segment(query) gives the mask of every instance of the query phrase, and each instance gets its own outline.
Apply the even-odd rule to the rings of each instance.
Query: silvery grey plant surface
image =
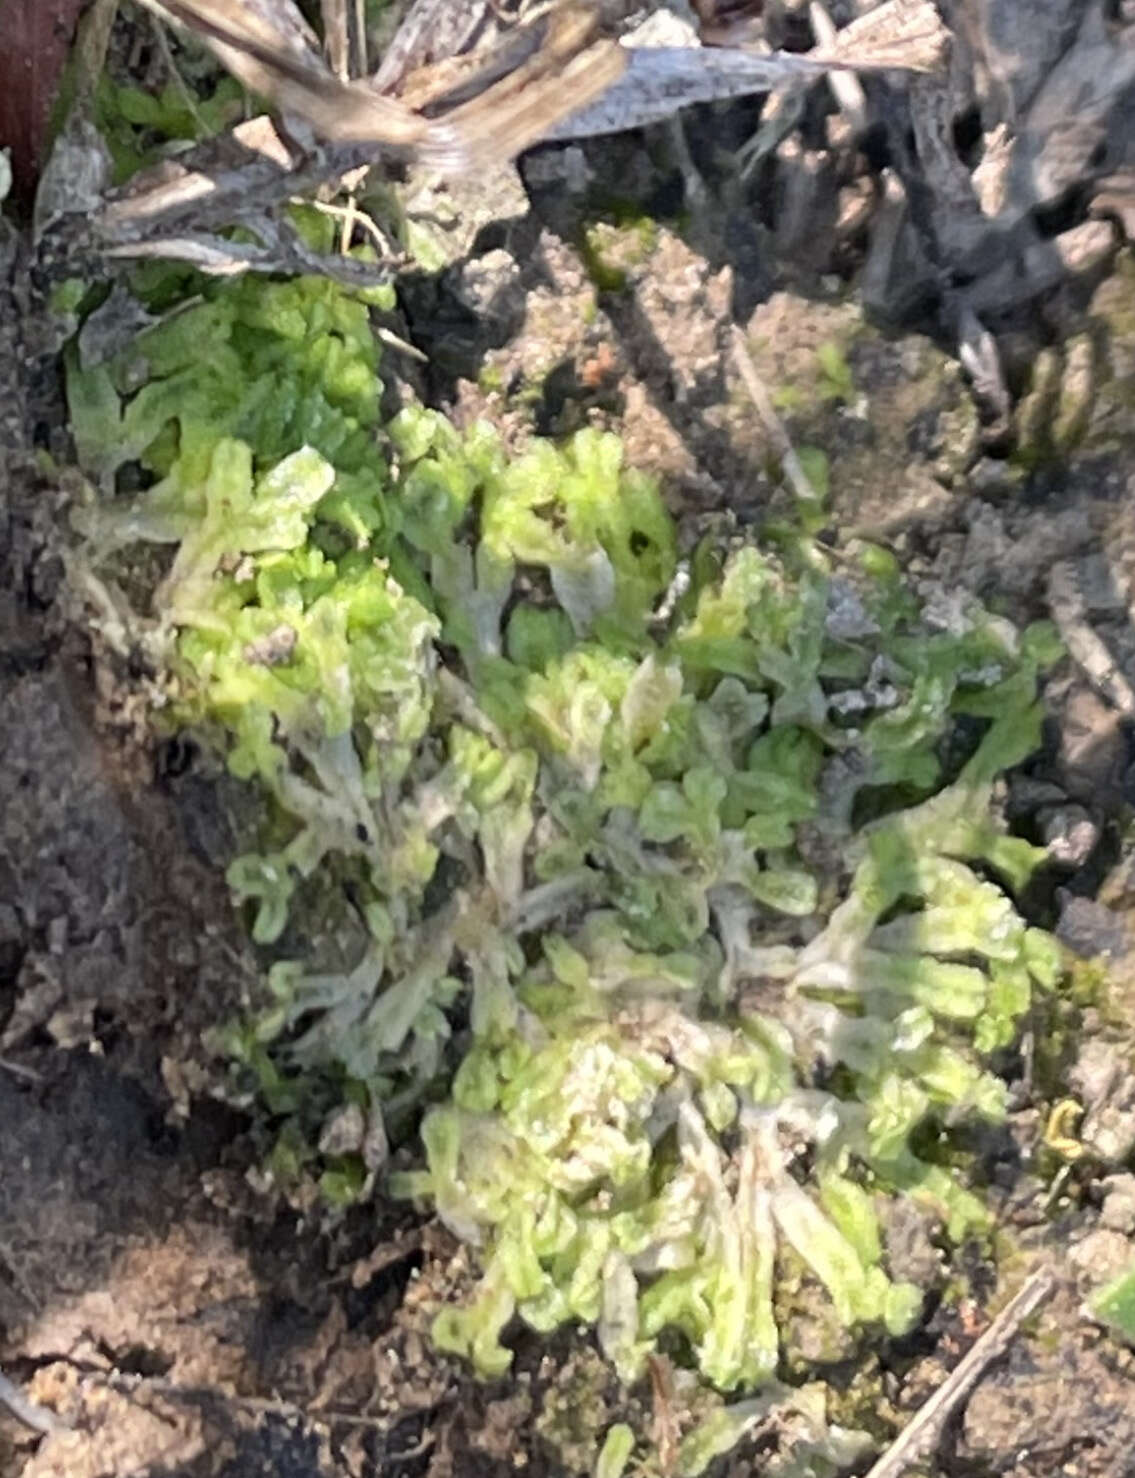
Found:
[[[292,0],[143,0],[151,10],[197,33],[244,83],[305,120],[324,139],[368,142],[451,164],[468,155],[500,159],[546,137],[573,138],[634,127],[663,118],[689,105],[763,91],[797,76],[816,76],[840,67],[925,69],[939,60],[944,32],[931,5],[920,0],[888,0],[883,27],[877,21],[828,55],[808,56],[701,47],[696,26],[678,26],[681,45],[635,45],[643,25],[633,26],[617,40],[614,34],[635,17],[626,5],[604,6],[573,0],[523,10],[514,28],[501,29],[498,9],[481,0],[442,5],[436,0],[421,0],[411,8],[372,81],[342,81],[326,63]],[[397,97],[423,67],[442,68],[459,60],[467,65],[442,74],[440,94],[430,100],[429,118]]]

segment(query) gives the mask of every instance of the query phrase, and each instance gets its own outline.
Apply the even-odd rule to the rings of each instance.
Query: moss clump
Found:
[[[656,247],[657,224],[645,216],[616,221],[599,221],[584,226],[580,247],[585,269],[597,289],[602,292],[619,293],[626,291],[633,271],[647,261]]]
[[[363,296],[308,279],[207,285],[200,301],[93,371],[71,363],[70,394],[81,457],[107,490],[124,462],[137,461],[151,483],[137,498],[93,500],[78,516],[94,581],[104,560],[144,541],[169,545],[174,559],[134,628],[168,678],[166,716],[221,738],[232,772],[260,786],[272,819],[262,844],[234,861],[229,881],[269,959],[267,1008],[230,1028],[227,1042],[282,1122],[277,1167],[315,1165],[336,1202],[366,1193],[420,1115],[425,1165],[386,1180],[388,1190],[432,1204],[453,1232],[480,1249],[483,1277],[471,1302],[440,1315],[434,1337],[490,1375],[508,1369],[513,1316],[544,1333],[570,1322],[596,1326],[601,1350],[624,1381],[641,1379],[658,1350],[671,1349],[718,1392],[764,1392],[750,1408],[717,1407],[682,1461],[690,1472],[767,1410],[792,1332],[784,1294],[799,1267],[831,1338],[811,1358],[850,1348],[848,1331],[902,1332],[920,1316],[921,1290],[891,1275],[879,1230],[880,1197],[915,1196],[958,1238],[984,1219],[979,1200],[920,1146],[944,1123],[1003,1115],[1005,1088],[988,1066],[1062,969],[1053,940],[1024,924],[1013,901],[1042,854],[999,829],[990,806],[993,781],[1037,743],[1037,677],[1054,653],[1047,627],[1018,632],[973,602],[950,633],[933,626],[892,567],[837,574],[805,524],[784,523],[770,548],[746,540],[678,563],[675,530],[654,484],[625,467],[617,439],[589,431],[509,457],[487,426],[460,434],[439,415],[413,408],[381,425],[377,353]],[[355,958],[317,967],[304,951],[305,893],[348,891],[359,925]],[[951,743],[963,719],[974,742]],[[150,278],[151,302],[172,286]]]
[[[545,1392],[534,1426],[536,1434],[551,1448],[558,1462],[571,1472],[590,1473],[594,1470],[606,1431],[622,1405],[617,1387],[613,1386],[610,1368],[595,1351],[586,1349],[572,1354],[557,1372],[556,1384]]]

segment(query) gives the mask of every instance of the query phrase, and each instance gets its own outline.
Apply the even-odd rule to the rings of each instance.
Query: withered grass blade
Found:
[[[748,95],[808,83],[835,71],[934,71],[943,64],[949,37],[931,0],[891,0],[841,32],[832,48],[805,53],[761,52],[741,48],[645,46],[629,48],[625,73],[586,106],[579,106],[546,133],[547,138],[562,141],[585,138],[658,123],[695,104],[722,102]]]
[[[315,68],[321,63],[318,39],[292,0],[141,0],[150,10],[188,30],[213,45],[222,45],[251,58],[269,58],[277,63],[289,58],[292,66]]]
[[[350,22],[348,16],[348,0],[321,0],[322,23],[325,55],[334,75],[341,80],[348,80],[352,74]]]
[[[434,100],[429,118],[396,99],[380,94],[370,82],[338,79],[300,29],[280,23],[277,6],[291,7],[288,0],[142,0],[150,9],[199,35],[243,84],[309,123],[318,134],[331,142],[372,142],[446,168],[508,159],[538,140],[567,115],[597,98],[625,70],[625,54],[615,42],[601,37],[595,8],[583,0],[566,0],[526,26],[519,27],[500,46],[475,63],[471,73]]]
[[[401,93],[401,85],[408,76],[422,67],[460,55],[474,45],[492,19],[493,13],[489,0],[414,0],[383,54],[371,81],[379,91]]]
[[[298,36],[274,24],[259,8],[233,0],[142,0],[152,11],[185,27],[210,45],[224,66],[247,87],[308,122],[321,137],[334,142],[368,142],[430,158],[433,163],[459,164],[466,155],[450,126],[425,119],[394,99],[382,96],[366,83],[339,80],[315,50],[303,45]]]
[[[869,11],[840,30],[831,46],[808,53],[811,59],[840,61],[857,69],[870,70],[892,69],[924,72],[936,70],[943,64],[949,42],[949,34],[932,0],[887,0]]]
[[[455,54],[415,68],[404,80],[396,95],[404,104],[429,116],[451,113],[464,103],[476,100],[531,61],[540,51],[546,37],[545,27],[527,24],[507,32],[494,46],[467,54]],[[590,42],[592,27],[578,37],[583,45]]]
[[[480,155],[511,158],[548,135],[570,114],[592,103],[624,75],[629,57],[625,49],[602,35],[595,8],[584,0],[568,0],[517,31],[488,56],[480,72],[464,80],[446,96],[434,100],[429,111],[448,122],[465,142]]]
[[[830,48],[805,57],[693,48],[624,48],[603,32],[599,7],[591,0],[563,0],[507,35],[497,46],[458,64],[459,78],[446,68],[407,83],[403,100],[380,93],[372,82],[344,80],[331,70],[292,0],[142,0],[152,10],[200,35],[244,84],[305,121],[324,139],[333,143],[372,143],[447,169],[507,160],[538,141],[616,131],[664,118],[693,102],[723,100],[836,68],[930,70],[941,62],[947,35],[931,0],[890,0],[843,30]],[[478,12],[462,0],[451,0],[468,25]],[[421,13],[440,15],[430,4]]]

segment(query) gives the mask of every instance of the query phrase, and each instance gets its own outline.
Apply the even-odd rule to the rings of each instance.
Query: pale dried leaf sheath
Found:
[[[809,53],[813,59],[839,59],[863,68],[893,68],[914,71],[935,71],[943,65],[950,42],[950,34],[931,0],[887,0],[838,31],[834,39]]]
[[[430,115],[451,112],[464,103],[474,101],[539,57],[544,47],[542,66],[546,69],[551,47],[556,45],[557,35],[564,36],[563,18],[551,30],[546,22],[518,26],[489,47],[440,59],[416,68],[398,89],[398,97],[407,106]],[[595,39],[596,29],[591,18],[585,16],[582,24],[572,27],[568,43],[578,49]],[[567,48],[561,43],[558,49],[562,57]],[[573,11],[576,0],[569,0]]]
[[[867,129],[867,104],[862,85],[853,72],[834,71],[829,79],[829,86],[845,118],[857,135],[862,135]],[[830,53],[838,46],[839,34],[821,0],[812,0],[809,13],[818,48]]]
[[[456,57],[468,51],[478,40],[492,13],[486,0],[415,0],[386,50],[371,81],[379,92],[401,92],[401,83],[411,74],[430,64]]]
[[[556,7],[503,45],[506,53],[527,33],[531,38],[527,57],[479,95],[443,113],[444,118],[474,150],[510,158],[549,135],[564,118],[595,101],[624,75],[629,54],[614,41],[600,36],[596,12],[586,4],[569,3]],[[485,66],[492,69],[495,61],[490,53]]]
[[[460,135],[477,153],[489,156],[495,149],[501,158],[512,158],[528,147],[547,138],[566,116],[596,100],[619,79],[625,68],[625,52],[615,42],[600,42],[566,64],[557,78],[547,79],[502,101],[488,95],[464,106],[448,119],[460,128]],[[571,99],[571,106],[565,106],[565,97]]]
[[[266,186],[276,185],[273,202],[279,197],[281,180],[290,195],[294,187],[290,178],[297,167],[298,156],[281,138],[272,120],[265,114],[236,126],[229,136],[249,158],[240,155],[236,169],[220,170],[214,160],[211,168],[187,169],[176,161],[164,160],[157,166],[140,172],[117,197],[111,199],[99,214],[98,227],[108,237],[132,236],[158,220],[167,226],[170,219],[193,212],[200,226],[207,203],[232,198],[236,190],[232,176],[240,172],[242,179],[240,191],[246,205],[252,200],[264,206],[263,194]]]
[[[369,82],[341,82],[295,28],[281,29],[258,9],[229,0],[143,0],[153,11],[191,29],[209,44],[225,66],[252,90],[272,98],[281,108],[305,119],[323,138],[337,142],[369,142],[406,151],[443,167],[457,166],[475,157],[495,161],[512,157],[542,137],[567,114],[597,98],[625,69],[625,55],[613,41],[599,39],[596,15],[588,5],[567,0],[508,40],[503,56],[526,58],[513,66],[491,56],[484,62],[483,91],[439,117],[426,118],[399,101],[379,94]],[[468,82],[458,95],[469,96]]]
[[[332,71],[339,80],[346,81],[351,77],[350,43],[351,39],[346,0],[321,0],[325,52]]]
[[[153,12],[184,26],[207,42],[224,66],[253,91],[273,99],[281,108],[306,120],[324,138],[339,142],[366,141],[457,163],[463,152],[449,126],[426,120],[393,99],[378,95],[367,83],[344,82],[335,77],[317,52],[303,45],[299,35],[279,29],[252,8],[225,0],[142,0]]]

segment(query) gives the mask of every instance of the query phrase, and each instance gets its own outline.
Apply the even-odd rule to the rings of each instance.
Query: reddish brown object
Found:
[[[43,159],[47,129],[61,73],[67,58],[84,0],[0,0],[0,146],[10,148],[13,174],[13,197],[24,207],[30,203]]]

